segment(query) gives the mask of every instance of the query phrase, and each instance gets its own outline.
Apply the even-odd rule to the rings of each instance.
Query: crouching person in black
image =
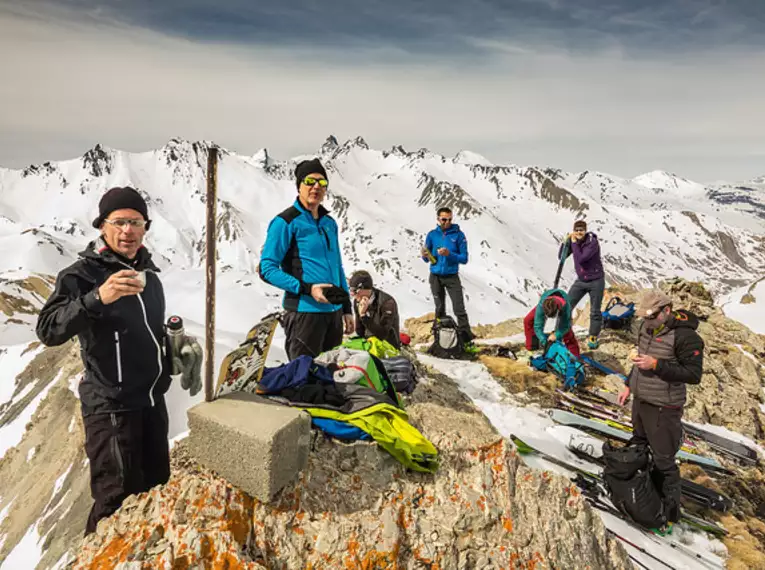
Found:
[[[95,531],[98,521],[116,511],[127,496],[145,491],[169,479],[168,416],[163,394],[169,389],[171,372],[164,348],[165,298],[157,269],[142,242],[150,224],[146,203],[136,190],[125,187],[111,189],[102,197],[93,227],[100,229],[101,236],[86,247],[77,261],[58,274],[54,290],[40,313],[37,325],[37,335],[46,346],[60,345],[77,335],[84,365],[84,377],[78,386],[85,429],[85,449],[90,463],[91,489],[94,503],[87,522],[86,535]]]

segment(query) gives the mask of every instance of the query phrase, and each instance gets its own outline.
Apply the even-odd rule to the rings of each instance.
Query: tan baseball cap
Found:
[[[650,289],[643,292],[637,303],[636,313],[638,317],[647,318],[654,317],[662,308],[672,304],[672,299],[662,291],[658,289]]]

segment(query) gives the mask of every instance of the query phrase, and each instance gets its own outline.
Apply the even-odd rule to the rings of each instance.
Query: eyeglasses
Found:
[[[105,220],[105,222],[116,227],[120,229],[124,229],[129,226],[137,229],[141,229],[145,227],[147,223],[147,220],[137,219],[121,219],[109,220]]]
[[[451,218],[446,218],[442,217],[438,219],[442,222],[449,222],[453,219]]]
[[[312,177],[306,177],[300,182],[303,184],[309,186],[314,186],[317,182],[321,188],[326,188],[328,185],[328,180],[324,179],[319,179]]]

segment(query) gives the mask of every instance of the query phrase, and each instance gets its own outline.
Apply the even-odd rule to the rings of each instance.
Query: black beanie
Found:
[[[147,222],[149,221],[146,202],[136,190],[130,187],[114,187],[107,191],[102,197],[99,203],[99,216],[93,220],[93,228],[99,228],[112,211],[123,209],[132,209],[140,213]]]
[[[580,227],[586,231],[587,227],[586,221],[582,220],[577,220],[574,224],[573,228],[575,230]]]
[[[326,171],[318,158],[314,158],[314,159],[302,161],[295,167],[296,184],[299,189],[302,180],[308,175],[314,173],[320,173],[327,179],[328,179]]]
[[[373,289],[373,281],[372,277],[368,272],[363,270],[358,271],[354,272],[349,281],[349,287],[351,290],[362,289]]]

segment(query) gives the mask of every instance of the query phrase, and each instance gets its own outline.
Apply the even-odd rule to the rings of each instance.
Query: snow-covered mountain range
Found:
[[[590,230],[598,234],[609,283],[645,286],[675,275],[702,281],[731,308],[731,315],[756,329],[763,321],[752,317],[765,306],[765,178],[742,183],[698,184],[658,170],[628,180],[596,172],[571,173],[551,168],[494,164],[467,150],[452,158],[421,149],[410,153],[398,145],[388,150],[373,150],[360,137],[341,144],[331,136],[316,152],[328,168],[330,183],[326,205],[340,224],[346,274],[363,267],[373,274],[378,285],[396,296],[404,318],[432,311],[426,266],[418,254],[427,232],[435,226],[436,208],[449,205],[468,239],[471,261],[461,269],[472,323],[492,323],[524,313],[552,283],[556,271],[558,245],[577,219],[586,219]],[[0,559],[13,548],[13,560],[41,560],[40,541],[48,520],[61,519],[88,505],[84,456],[69,457],[63,450],[80,450],[76,425],[76,353],[46,351],[35,343],[34,322],[54,277],[97,233],[91,226],[102,191],[117,185],[134,185],[147,198],[153,223],[146,242],[161,270],[170,313],[182,314],[191,333],[201,336],[204,317],[204,231],[207,152],[212,143],[172,140],[160,149],[137,154],[96,146],[79,158],[16,170],[0,169],[0,339],[0,458],[0,519],[14,518],[0,530]],[[281,293],[258,279],[256,269],[268,222],[295,200],[294,165],[305,156],[280,162],[263,150],[250,157],[221,150],[218,171],[218,276],[216,360],[240,341],[251,325],[280,304]],[[56,419],[37,410],[48,394],[56,392],[60,380],[71,387],[56,396],[63,427],[55,436],[60,452],[54,461],[43,440],[25,443],[24,457],[5,452],[20,443],[30,421],[39,426]],[[36,471],[43,498],[38,506],[18,502],[2,488],[4,473],[16,473],[25,467]],[[171,437],[185,430],[186,393],[171,394]],[[573,263],[568,261],[560,285],[566,289],[574,280]],[[47,568],[59,560],[47,549]],[[65,448],[60,432],[68,433]]]
[[[739,184],[726,183],[704,186],[664,172],[653,172],[628,180],[596,172],[569,173],[551,168],[496,166],[474,153],[462,152],[452,159],[423,149],[410,153],[399,147],[381,151],[370,149],[361,137],[340,144],[331,136],[317,153],[329,166],[331,182],[327,205],[340,224],[347,272],[359,267],[370,269],[383,287],[395,291],[406,315],[424,313],[430,306],[426,267],[418,256],[418,248],[435,222],[435,208],[450,205],[470,244],[470,262],[463,271],[473,321],[493,321],[520,313],[550,284],[555,273],[557,246],[576,218],[584,218],[600,239],[609,281],[644,285],[673,274],[703,281],[718,294],[749,285],[765,274],[765,184],[762,180]],[[52,274],[71,261],[95,232],[90,225],[101,193],[109,186],[131,184],[147,195],[154,223],[147,242],[170,279],[181,272],[180,291],[168,286],[170,299],[184,295],[203,261],[205,173],[208,143],[173,140],[160,149],[143,153],[128,153],[97,146],[78,159],[0,172],[0,274],[7,276],[33,273]],[[295,196],[292,175],[295,159],[284,162],[273,160],[265,149],[250,157],[222,151],[219,169],[219,267],[223,279],[241,285],[251,306],[277,305],[278,292],[258,280],[254,272],[269,219],[289,205]],[[220,327],[240,330],[248,325],[228,318],[224,310]],[[570,261],[562,284],[568,285],[574,272]],[[198,294],[198,281],[189,293]]]

